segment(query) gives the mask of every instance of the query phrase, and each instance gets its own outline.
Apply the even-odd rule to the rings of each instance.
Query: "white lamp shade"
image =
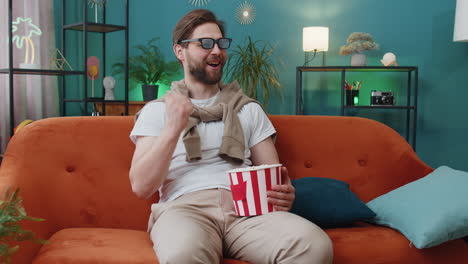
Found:
[[[468,42],[468,0],[457,0],[456,5],[455,23],[454,30],[454,35],[453,40],[457,42],[460,41],[464,42]]]
[[[327,27],[306,27],[304,28],[303,29],[303,50],[306,51],[328,51],[329,28]]]

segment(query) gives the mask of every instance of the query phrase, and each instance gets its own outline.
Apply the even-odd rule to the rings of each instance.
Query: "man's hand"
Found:
[[[167,119],[166,126],[178,135],[180,134],[187,124],[188,119],[194,108],[190,99],[186,96],[178,92],[173,91],[169,91],[165,94],[164,98],[166,106],[166,111]]]
[[[287,167],[281,167],[282,181],[283,185],[273,185],[272,190],[267,192],[268,202],[272,204],[276,211],[289,211],[292,207],[295,197],[295,188],[292,186],[291,181],[288,175]]]

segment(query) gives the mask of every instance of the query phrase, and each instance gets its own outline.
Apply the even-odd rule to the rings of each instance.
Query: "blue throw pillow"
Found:
[[[426,248],[438,245],[449,240],[460,238],[468,235],[468,201],[467,197],[468,189],[468,173],[450,168],[446,166],[441,166],[426,176],[383,195],[371,201],[367,205],[378,215],[372,222],[393,228],[399,231],[404,235],[418,248]]]
[[[323,228],[327,228],[340,227],[348,225],[355,221],[364,220],[375,217],[375,215],[349,188],[349,184],[338,180],[328,178],[308,177],[294,180],[291,182],[296,189],[296,197],[291,212],[301,216],[309,220]]]

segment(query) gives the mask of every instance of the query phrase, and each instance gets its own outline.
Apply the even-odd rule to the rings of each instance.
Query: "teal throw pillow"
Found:
[[[447,241],[463,237],[468,235],[468,201],[467,197],[468,189],[468,173],[450,168],[446,166],[441,166],[426,176],[383,195],[371,201],[367,205],[378,215],[372,221],[377,224],[388,226],[399,231],[404,235],[418,248],[426,248],[438,245]]]
[[[343,227],[351,224],[355,221],[370,219],[376,216],[349,188],[349,184],[345,182],[328,178],[306,177],[299,179],[293,180],[292,183],[296,190],[296,197],[291,212],[303,217],[323,228]]]

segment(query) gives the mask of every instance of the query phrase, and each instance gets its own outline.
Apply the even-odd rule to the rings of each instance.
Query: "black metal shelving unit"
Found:
[[[9,74],[9,108],[10,130],[10,137],[14,132],[15,123],[14,106],[14,80],[13,76],[16,74],[33,75],[49,75],[53,76],[82,75],[84,80],[84,95],[83,99],[65,99],[65,77],[60,88],[62,90],[61,105],[61,115],[66,115],[65,103],[70,102],[81,102],[85,104],[83,115],[88,115],[87,104],[91,103],[99,102],[103,104],[103,111],[105,111],[105,100],[89,100],[87,91],[86,69],[80,71],[76,71],[40,69],[35,69],[13,68],[13,34],[12,30],[13,14],[13,0],[8,0],[8,34],[9,40],[8,45],[9,55],[8,68],[4,69],[0,69],[0,74]],[[66,56],[65,43],[66,39],[65,34],[65,30],[74,30],[83,31],[84,67],[86,67],[87,53],[87,36],[88,32],[102,33],[103,45],[103,53],[105,58],[105,51],[106,43],[104,34],[124,30],[125,32],[125,63],[126,67],[125,74],[125,100],[114,100],[117,102],[125,102],[125,114],[128,115],[128,60],[129,50],[128,46],[129,32],[129,0],[125,0],[125,26],[106,24],[105,21],[106,11],[104,5],[103,10],[103,23],[91,23],[87,21],[87,1],[83,0],[83,23],[66,24],[66,0],[62,0],[62,53]],[[103,67],[105,75],[105,59],[104,59]]]
[[[83,37],[83,63],[85,70],[83,73],[84,91],[82,99],[66,99],[65,78],[63,81],[61,103],[61,112],[64,117],[66,114],[66,104],[70,102],[80,102],[84,104],[84,111],[83,115],[88,115],[88,103],[98,103],[102,104],[103,113],[105,116],[105,106],[106,102],[123,102],[125,106],[125,115],[128,115],[128,66],[129,44],[129,0],[125,0],[125,25],[120,25],[106,24],[106,8],[104,4],[103,9],[103,23],[92,23],[87,20],[88,14],[87,0],[83,0],[83,22],[66,24],[66,0],[62,0],[62,52],[66,57],[66,31],[69,30],[82,31]],[[102,50],[103,56],[102,62],[103,76],[106,76],[106,34],[117,31],[125,31],[125,70],[125,93],[124,91],[125,96],[124,100],[105,100],[102,98],[93,98],[88,96],[88,89],[86,69],[88,54],[88,32],[101,34],[102,44]],[[104,89],[102,86],[102,92],[104,95]]]
[[[310,72],[341,72],[341,95],[340,112],[341,116],[345,116],[345,109],[395,109],[406,110],[406,133],[405,138],[409,143],[410,127],[410,120],[413,121],[412,125],[411,144],[414,150],[416,150],[416,137],[417,115],[418,89],[418,67],[414,66],[397,66],[393,67],[377,66],[301,66],[296,68],[296,115],[304,115],[302,93],[303,95],[303,73]],[[405,105],[401,106],[397,106],[393,105],[389,106],[378,106],[374,105],[362,106],[350,106],[345,104],[345,93],[343,88],[345,84],[346,76],[346,72],[399,72],[407,74],[407,100]],[[414,90],[414,96],[412,97],[412,90]],[[411,119],[411,113],[413,114],[413,118]]]
[[[13,34],[12,30],[13,24],[13,0],[8,0],[8,34],[9,38],[8,45],[9,55],[8,68],[4,69],[0,69],[0,74],[9,74],[9,104],[10,136],[12,136],[14,132],[15,123],[14,104],[14,80],[13,76],[17,74],[30,75],[53,75],[57,76],[74,75],[79,75],[84,74],[84,71],[63,71],[59,70],[39,69],[34,69],[14,68],[13,63]]]

